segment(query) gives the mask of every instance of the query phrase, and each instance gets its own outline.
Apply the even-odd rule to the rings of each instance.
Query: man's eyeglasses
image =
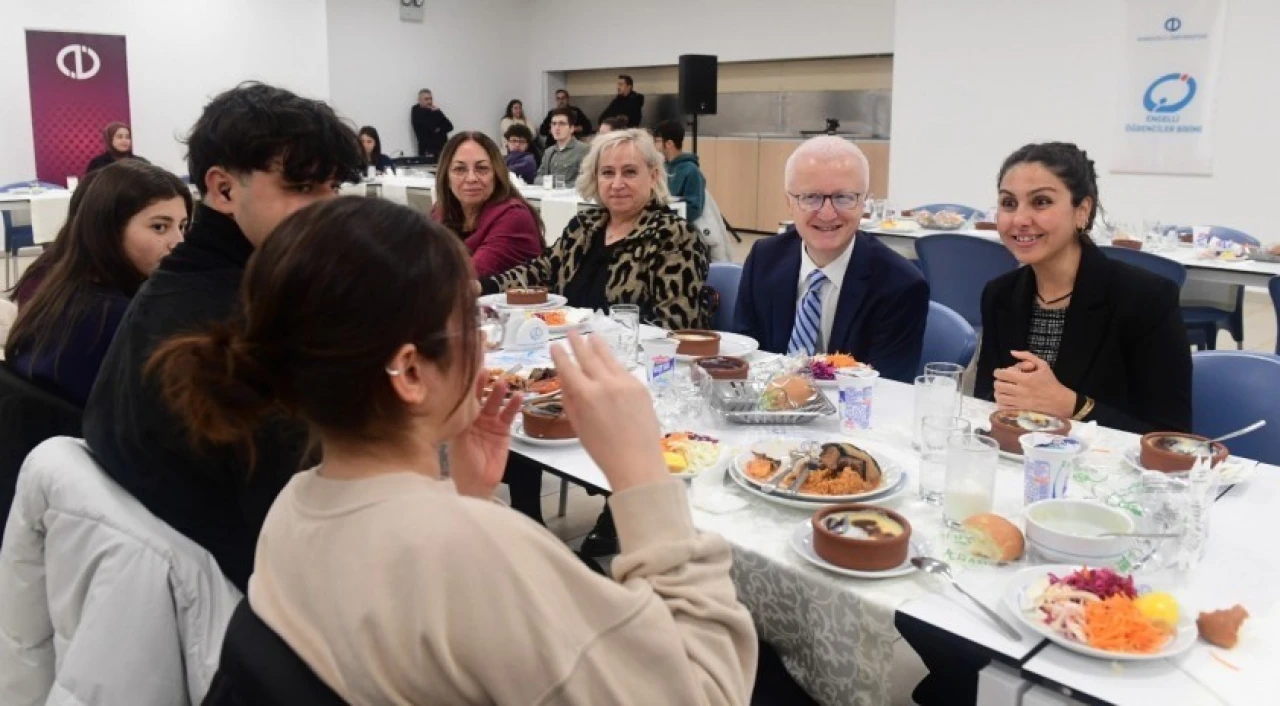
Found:
[[[566,121],[553,121],[549,124],[553,127],[568,127],[569,123]]]
[[[813,212],[820,211],[829,198],[835,209],[842,211],[854,210],[863,195],[859,193],[846,192],[833,194],[819,194],[815,193],[803,194],[789,194],[804,211]]]

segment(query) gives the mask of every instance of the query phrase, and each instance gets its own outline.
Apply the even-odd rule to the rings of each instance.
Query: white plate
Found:
[[[801,558],[822,569],[848,577],[868,579],[880,579],[904,576],[917,570],[910,562],[910,558],[922,555],[919,548],[913,541],[910,545],[907,560],[897,567],[881,571],[862,571],[841,567],[830,563],[815,553],[812,543],[813,526],[807,520],[795,529],[791,537],[791,547]]]
[[[899,218],[896,227],[886,227],[883,222],[877,227],[877,230],[889,233],[911,233],[921,231],[920,225],[913,221],[907,221]]]
[[[833,499],[824,497],[819,500],[812,500],[800,499],[796,496],[770,494],[760,491],[757,487],[746,481],[737,473],[731,470],[728,474],[738,486],[750,494],[771,503],[787,507],[805,510],[812,512],[824,506],[852,501]],[[910,485],[909,474],[903,470],[896,484],[889,487],[882,487],[870,495],[859,498],[856,502],[871,504],[885,504],[899,495]]]
[[[724,442],[718,442],[720,454],[715,462],[705,468],[689,469],[682,473],[671,473],[671,478],[685,479],[687,480],[695,478],[702,473],[712,471],[726,463],[728,454]]]
[[[523,305],[512,305],[507,303],[505,293],[496,293],[480,297],[478,301],[481,305],[493,307],[499,309],[528,310],[536,310],[565,307],[568,299],[561,295],[549,293],[548,300],[545,304]]]
[[[719,356],[744,357],[758,350],[759,345],[756,340],[744,335],[726,332],[717,332],[721,335]],[[677,354],[677,360],[683,362],[691,362],[700,356]]]
[[[574,330],[583,330],[587,327],[594,315],[593,310],[568,307],[560,307],[566,313],[566,324],[552,326],[548,324],[548,332],[553,335],[562,335]],[[554,311],[557,309],[536,309],[540,313]],[[528,316],[533,317],[532,312]]]
[[[1219,476],[1218,481],[1220,485],[1231,485],[1243,483],[1252,478],[1258,470],[1260,464],[1256,461],[1229,456],[1222,463],[1217,466]],[[1140,449],[1136,447],[1131,447],[1122,453],[1122,458],[1132,468],[1139,471],[1148,471],[1140,464]]]
[[[1069,650],[1100,659],[1119,661],[1150,661],[1174,657],[1186,651],[1197,642],[1198,632],[1192,616],[1196,613],[1185,605],[1179,605],[1179,619],[1176,634],[1161,650],[1150,654],[1139,654],[1104,651],[1076,641],[1054,631],[1033,616],[1029,616],[1025,607],[1030,605],[1032,600],[1047,584],[1049,572],[1061,577],[1079,569],[1078,564],[1031,567],[1017,573],[1010,581],[1004,595],[1005,607],[1026,625],[1037,633]]]
[[[867,448],[864,442],[850,442],[865,450],[873,456],[881,466],[882,481],[879,487],[873,490],[855,494],[840,496],[833,496],[802,494],[784,496],[788,499],[797,500],[811,504],[829,504],[864,501],[885,494],[895,489],[904,475],[901,467],[890,457],[883,453]],[[758,490],[763,483],[750,478],[745,474],[745,464],[753,458],[753,452],[748,451],[734,458],[731,474],[736,481],[752,490]],[[778,496],[764,494],[771,498]]]
[[[552,448],[561,448],[581,445],[578,438],[564,439],[544,439],[534,438],[526,435],[521,421],[517,419],[512,428],[512,438],[517,441],[532,446]]]

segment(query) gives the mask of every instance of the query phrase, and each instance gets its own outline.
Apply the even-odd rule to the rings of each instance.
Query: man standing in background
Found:
[[[623,116],[627,118],[631,128],[641,128],[642,110],[644,102],[643,94],[635,92],[632,77],[628,75],[619,75],[617,82],[617,94],[599,118],[601,122],[615,116]]]
[[[539,135],[544,138],[544,144],[549,147],[554,143],[555,139],[552,134],[551,125],[553,113],[558,109],[569,109],[573,114],[573,136],[590,135],[593,131],[592,124],[585,114],[578,107],[570,105],[570,95],[567,90],[561,89],[555,92],[556,107],[548,112],[539,130]]]
[[[435,106],[431,90],[423,89],[418,92],[418,102],[411,109],[411,123],[418,145],[418,156],[425,156],[433,160],[438,158],[454,126],[439,107]]]

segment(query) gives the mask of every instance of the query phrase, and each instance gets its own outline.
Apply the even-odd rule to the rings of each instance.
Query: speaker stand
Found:
[[[696,156],[697,152],[698,122],[698,114],[695,112],[692,116],[691,130],[692,138],[692,151]]]

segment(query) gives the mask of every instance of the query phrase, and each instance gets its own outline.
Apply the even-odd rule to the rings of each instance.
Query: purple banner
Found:
[[[106,150],[102,132],[109,122],[119,121],[131,126],[129,102],[126,41],[124,36],[26,30],[26,42],[33,136],[37,179],[65,185],[66,176],[82,176],[89,160]]]

